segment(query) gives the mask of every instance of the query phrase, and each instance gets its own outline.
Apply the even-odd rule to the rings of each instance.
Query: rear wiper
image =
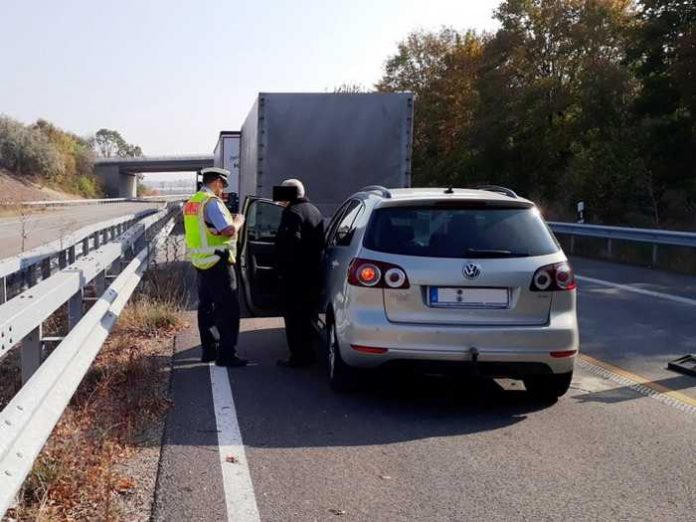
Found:
[[[482,249],[468,248],[465,252],[466,256],[473,257],[484,257],[488,258],[505,257],[529,257],[529,254],[525,252],[514,252],[509,250],[495,249]]]

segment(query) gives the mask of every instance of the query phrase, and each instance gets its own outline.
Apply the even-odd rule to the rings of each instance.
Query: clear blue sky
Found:
[[[458,28],[495,29],[492,13],[499,0],[353,0],[345,3],[326,0],[267,0],[263,2],[223,0],[125,0],[98,2],[83,0],[2,0],[0,62],[3,71],[0,83],[0,112],[28,123],[42,117],[83,136],[103,127],[118,129],[129,142],[140,144],[146,154],[211,153],[220,130],[238,130],[258,91],[326,91],[346,81],[371,86],[380,78],[385,59],[395,51],[397,42],[414,28],[434,29],[446,24]]]

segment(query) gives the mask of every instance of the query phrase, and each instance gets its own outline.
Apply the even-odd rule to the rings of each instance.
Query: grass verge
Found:
[[[137,456],[144,444],[159,445],[159,436],[152,437],[153,430],[160,433],[169,404],[168,394],[169,374],[174,335],[181,325],[180,314],[187,291],[181,287],[184,278],[168,269],[155,269],[147,272],[138,292],[123,312],[115,329],[110,336],[81,384],[36,462],[21,491],[18,505],[7,513],[5,521],[93,521],[147,520],[150,513],[127,513],[127,498],[138,491],[140,477],[128,474],[126,463]]]

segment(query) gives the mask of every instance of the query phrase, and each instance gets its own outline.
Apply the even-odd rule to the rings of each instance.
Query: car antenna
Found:
[[[449,185],[447,189],[443,192],[446,194],[453,194],[454,192],[453,186],[451,185]]]

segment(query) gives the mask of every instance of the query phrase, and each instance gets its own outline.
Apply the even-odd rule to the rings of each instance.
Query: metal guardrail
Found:
[[[658,246],[665,245],[692,248],[696,248],[696,233],[665,230],[593,225],[558,222],[547,222],[554,234],[570,236],[570,254],[575,252],[575,236],[598,238],[606,240],[606,251],[608,259],[612,257],[613,241],[617,240],[646,243],[652,245],[652,265],[658,265]]]
[[[74,262],[79,257],[85,255],[92,249],[97,248],[102,244],[118,236],[138,220],[155,212],[155,208],[123,216],[84,227],[68,234],[57,240],[8,258],[0,259],[0,305],[13,296],[8,281],[18,279],[18,275],[22,274],[21,281],[14,281],[26,287],[30,287],[37,283],[39,268],[42,280],[48,278],[56,267],[61,269]]]
[[[147,196],[142,196],[137,200],[156,200],[160,199],[175,200],[182,200],[190,198],[192,196],[192,192],[187,194],[166,194]]]
[[[10,205],[4,203],[0,204],[0,209],[4,206],[37,207],[57,207],[64,206],[68,207],[73,206],[130,202],[145,202],[153,200],[165,199],[174,200],[190,198],[191,194],[176,194],[174,195],[165,195],[143,196],[135,198],[112,198],[90,199],[68,200],[51,200],[29,201],[16,202]]]
[[[96,279],[98,296],[105,287],[106,270],[135,247],[148,229],[172,213],[179,206],[173,206],[162,210],[136,223],[118,238],[93,250],[59,272],[38,283],[0,306],[0,358],[15,345],[27,337],[26,342],[22,342],[22,359],[23,375],[29,376],[33,371],[34,352],[40,351],[40,325],[63,304],[68,303],[68,320],[70,329],[80,320],[84,286]]]
[[[146,269],[149,255],[172,230],[178,210],[178,204],[145,218],[120,238],[101,247],[27,292],[0,306],[0,350],[5,351],[22,337],[22,361],[24,374],[25,348],[28,348],[28,359],[36,365],[30,378],[0,413],[0,516],[14,503],[15,497],[42,448],[107,337]],[[67,300],[70,310],[69,333],[41,365],[40,324]],[[133,247],[141,249],[103,293],[82,317],[82,289],[91,281],[104,284],[107,267],[114,264],[120,265]],[[145,233],[161,226],[160,230],[150,242],[145,241]]]
[[[116,203],[128,201],[128,198],[103,198],[101,199],[91,199],[69,200],[46,200],[17,202],[16,205],[21,206],[35,207],[48,206],[67,206],[78,205],[99,204]]]

